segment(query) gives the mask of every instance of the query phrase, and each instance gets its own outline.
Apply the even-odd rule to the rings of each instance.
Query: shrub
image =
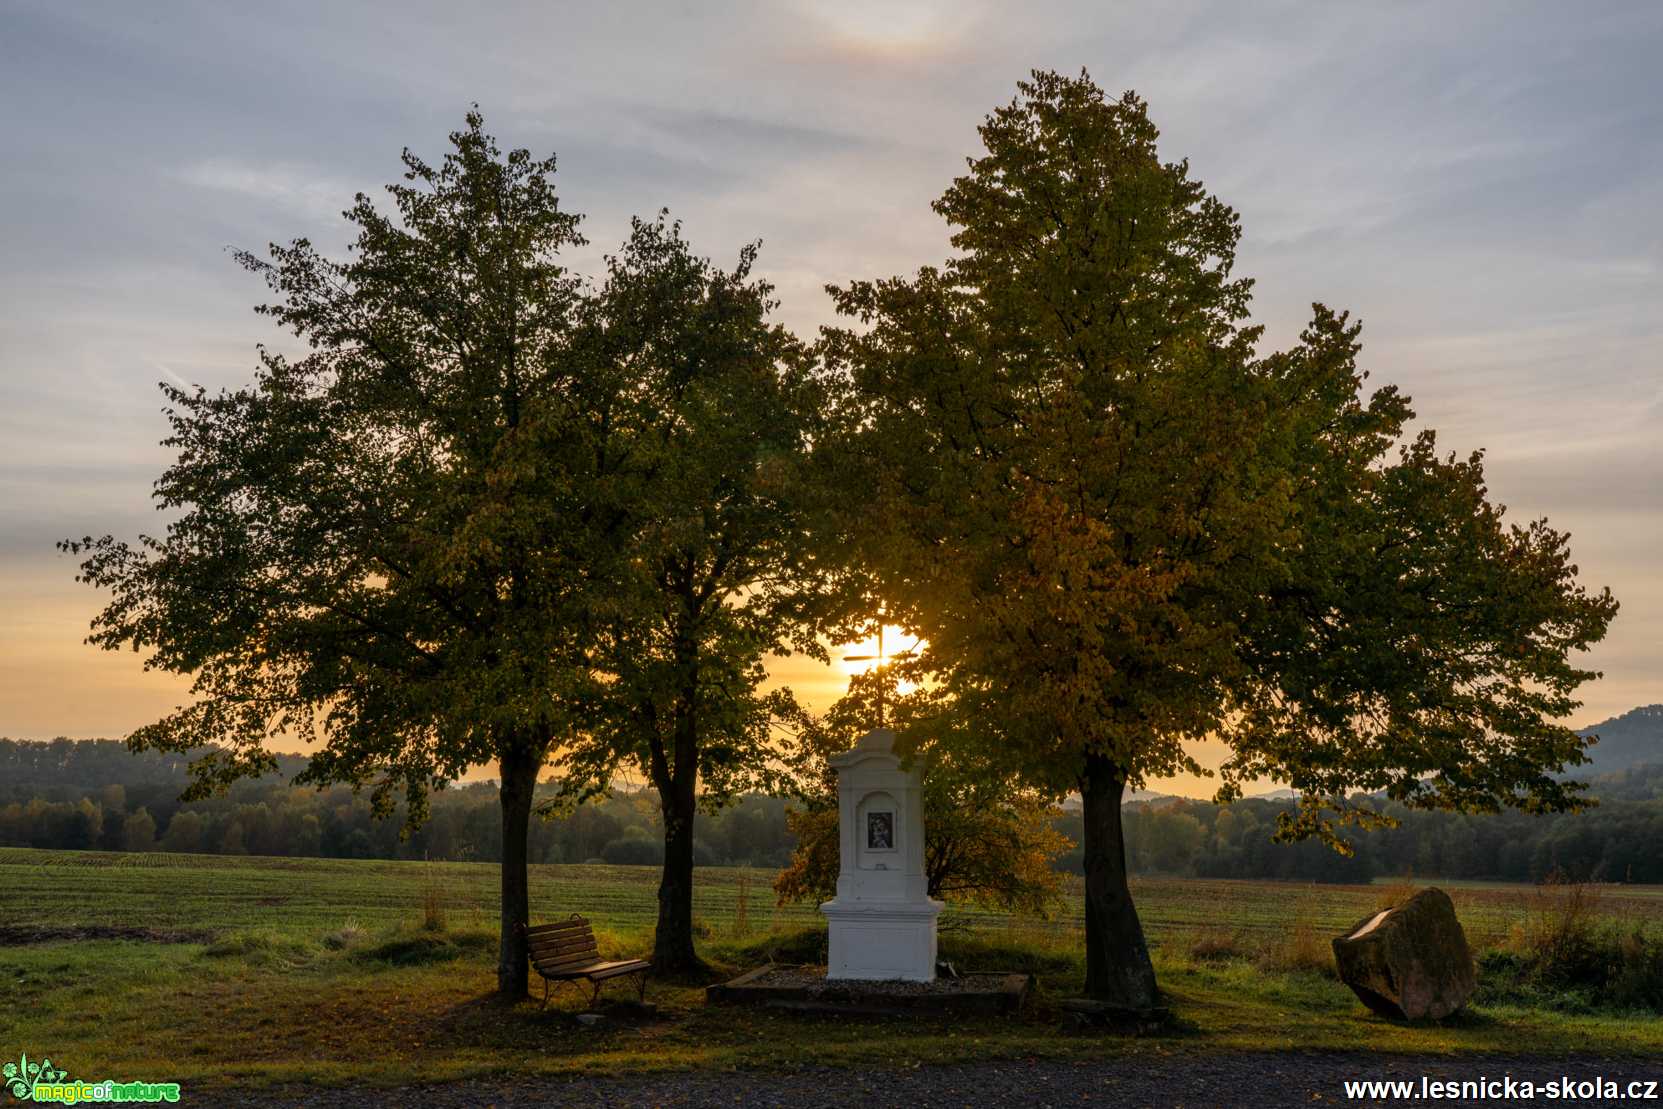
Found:
[[[1375,903],[1375,911],[1379,911],[1397,908],[1412,898],[1420,890],[1415,884],[1411,875],[1406,875],[1396,881],[1381,886],[1378,891]]]
[[[1523,1004],[1567,1012],[1613,1011],[1628,1012],[1639,1010],[1663,1013],[1663,938],[1637,922],[1623,926],[1600,917],[1601,889],[1591,883],[1570,881],[1554,874],[1533,893],[1525,922],[1515,928],[1505,948],[1486,950],[1478,957],[1481,1002]]]
[[[1330,977],[1337,977],[1331,943],[1320,935],[1309,923],[1298,922],[1288,931],[1267,941],[1260,952],[1259,965],[1266,970],[1281,972],[1303,972],[1320,974]]]
[[[291,963],[305,957],[309,952],[309,946],[303,941],[270,929],[249,929],[231,932],[217,939],[203,950],[205,955],[214,958],[240,958],[252,964]]]
[[[449,939],[431,935],[416,935],[390,939],[365,950],[363,954],[364,958],[400,966],[422,965],[453,960],[462,956],[462,949]]]
[[[324,939],[324,946],[332,950],[343,950],[353,946],[363,938],[364,932],[355,919],[348,919],[340,929],[327,935]]]
[[[1235,929],[1215,925],[1198,928],[1190,937],[1186,949],[1192,959],[1203,962],[1223,961],[1242,957],[1245,953],[1241,944],[1241,937]]]
[[[1663,940],[1635,926],[1617,939],[1618,965],[1610,984],[1609,995],[1611,1004],[1623,1009],[1640,1009],[1663,1013]]]
[[[1582,983],[1598,976],[1606,938],[1600,935],[1600,911],[1603,893],[1594,883],[1570,880],[1556,871],[1533,891],[1522,935],[1523,944],[1539,975],[1560,980],[1567,985]]]
[[[422,926],[426,931],[436,933],[445,931],[447,925],[446,908],[447,890],[434,863],[430,859],[425,866],[422,896],[423,914]]]

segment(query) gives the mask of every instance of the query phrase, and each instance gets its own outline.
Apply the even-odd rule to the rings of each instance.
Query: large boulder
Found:
[[[1438,888],[1427,888],[1399,906],[1370,915],[1344,935],[1332,940],[1339,976],[1372,1011],[1399,1020],[1441,1019],[1461,1009],[1476,988],[1476,974],[1470,950],[1449,896]]]

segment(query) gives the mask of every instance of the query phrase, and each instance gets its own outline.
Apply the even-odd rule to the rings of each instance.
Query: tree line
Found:
[[[291,784],[306,760],[285,755],[278,776],[234,784],[225,794],[191,803],[178,800],[188,781],[184,760],[152,752],[135,756],[117,741],[0,741],[0,845],[83,850],[192,852],[210,854],[501,862],[502,849],[497,788],[488,782],[456,786],[433,794],[431,818],[406,836],[401,812],[378,820],[367,800],[344,787],[313,788]],[[1607,881],[1663,884],[1663,766],[1651,765],[1594,780],[1599,808],[1560,816],[1513,813],[1478,816],[1381,806],[1400,825],[1358,833],[1349,858],[1316,841],[1276,843],[1272,831],[1293,807],[1288,800],[1243,799],[1227,805],[1171,798],[1126,805],[1127,867],[1136,874],[1359,884],[1383,876],[1538,882],[1556,873]],[[785,897],[823,897],[836,872],[835,852],[803,850],[802,821],[817,810],[800,800],[749,793],[700,821],[693,854],[697,866],[745,866],[782,873],[780,892]],[[529,862],[660,866],[664,856],[661,817],[648,792],[621,791],[529,825]],[[1056,890],[1019,867],[994,868],[1004,855],[988,851],[970,871],[935,882],[934,894],[1041,913],[1054,907]],[[1011,813],[1033,824],[1020,834],[1043,844],[1028,864],[1082,874],[1082,815],[1076,808]],[[931,821],[960,836],[951,775],[932,790]],[[544,784],[539,799],[558,802],[558,787]]]
[[[174,798],[145,800],[152,791],[113,785],[73,801],[36,799],[0,805],[0,846],[85,850],[337,858],[500,862],[503,854],[496,787],[474,784],[436,795],[429,820],[405,836],[396,819],[377,819],[368,802],[345,787],[318,788],[239,783],[222,796],[181,805]],[[661,822],[645,794],[621,794],[583,806],[564,817],[530,823],[527,850],[528,862],[659,866],[665,857]],[[786,826],[786,800],[749,794],[703,822],[694,850],[694,865],[781,868],[788,864],[795,843]]]
[[[260,310],[297,339],[294,356],[263,346],[251,383],[215,393],[163,383],[174,460],[153,486],[165,534],[65,540],[83,581],[109,594],[90,641],[192,679],[189,703],[128,737],[135,748],[192,752],[193,798],[274,769],[273,741],[301,734],[320,742],[301,779],[363,788],[374,811],[426,823],[436,786],[482,764],[496,768],[502,848],[498,990],[517,999],[527,992],[527,860],[539,780],[552,768],[569,803],[600,793],[625,770],[654,791],[664,846],[653,960],[665,972],[698,972],[690,900],[701,807],[764,790],[818,722],[767,680],[766,659],[792,651],[816,658],[889,622],[920,638],[920,647],[882,670],[903,749],[955,764],[968,782],[998,784],[997,809],[1081,796],[1087,994],[1141,1011],[1156,1006],[1155,975],[1127,883],[1126,791],[1196,765],[1185,744],[1222,741],[1221,801],[1256,779],[1286,781],[1299,792],[1273,834],[1336,841],[1382,815],[1356,798],[1380,794],[1411,810],[1573,810],[1584,740],[1563,724],[1592,673],[1574,660],[1605,634],[1617,602],[1578,582],[1567,536],[1544,521],[1515,522],[1488,498],[1481,454],[1447,451],[1393,386],[1367,386],[1357,322],[1319,303],[1291,346],[1269,351],[1251,314],[1252,281],[1233,272],[1241,220],[1179,160],[1163,160],[1146,103],[1079,77],[1037,71],[978,128],[981,147],[932,206],[948,227],[942,263],[828,288],[837,322],[809,341],[783,328],[751,242],[724,268],[695,251],[666,212],[636,220],[598,274],[575,274],[564,260],[587,241],[555,190],[555,159],[497,146],[476,108],[436,164],[408,150],[384,206],[361,194],[345,212],[352,249],[333,259],[305,238],[235,255],[272,293]],[[994,820],[962,834],[991,843],[1013,830]]]
[[[399,809],[379,818],[369,799],[343,786],[318,788],[293,783],[308,761],[300,756],[279,756],[277,770],[263,778],[239,780],[221,794],[194,801],[180,800],[189,783],[188,758],[161,752],[132,753],[119,741],[60,739],[45,743],[0,739],[0,845],[89,850],[168,851],[210,854],[501,862],[503,854],[498,787],[493,783],[454,784],[432,794],[430,817],[412,830]],[[664,860],[661,818],[647,793],[624,790],[564,809],[559,786],[540,784],[536,798],[559,811],[528,826],[529,862],[658,865]],[[794,842],[786,827],[787,799],[748,794],[702,820],[694,854],[696,865],[744,865],[774,869],[787,866]]]
[[[1247,878],[1289,881],[1355,883],[1400,876],[1537,883],[1557,874],[1588,880],[1663,884],[1663,766],[1653,766],[1593,782],[1600,805],[1575,814],[1534,814],[1515,812],[1482,815],[1416,810],[1378,799],[1362,801],[1398,823],[1353,832],[1348,839],[1354,853],[1347,857],[1314,840],[1275,843],[1274,829],[1291,814],[1293,801],[1247,799],[1220,806],[1205,801],[1173,800],[1127,805],[1125,815],[1129,867],[1136,873],[1215,878]],[[1056,825],[1065,836],[1078,837],[1079,818],[1070,814]],[[1074,869],[1080,865],[1078,848],[1059,857],[1058,866]]]

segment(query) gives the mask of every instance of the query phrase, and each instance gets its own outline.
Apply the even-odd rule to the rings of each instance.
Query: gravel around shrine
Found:
[[[827,990],[854,990],[864,994],[881,994],[907,996],[997,991],[1003,987],[1007,976],[1002,974],[968,974],[954,978],[940,977],[930,982],[852,979],[828,980],[825,967],[776,967],[751,980],[751,984],[760,987],[794,987],[806,989],[812,994]]]

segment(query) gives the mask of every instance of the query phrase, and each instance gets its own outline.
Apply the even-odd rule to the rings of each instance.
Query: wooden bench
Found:
[[[601,961],[590,921],[574,913],[567,920],[525,928],[531,964],[544,979],[543,1007],[547,1005],[551,983],[572,983],[582,992],[582,981],[587,980],[592,987],[587,1004],[593,1007],[606,980],[633,974],[637,976],[638,1000],[644,998],[645,978],[652,964],[645,960]]]

